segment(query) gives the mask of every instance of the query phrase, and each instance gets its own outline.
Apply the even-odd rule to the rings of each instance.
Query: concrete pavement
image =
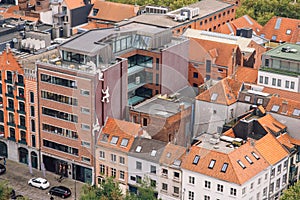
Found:
[[[6,160],[6,173],[0,176],[0,180],[7,180],[12,187],[16,192],[17,195],[20,194],[28,197],[33,200],[45,200],[50,199],[50,195],[48,195],[49,189],[53,186],[63,185],[71,189],[72,196],[67,199],[74,200],[79,198],[80,193],[83,183],[76,181],[76,184],[74,180],[65,178],[60,183],[56,180],[59,176],[53,173],[46,171],[46,178],[50,184],[50,188],[43,190],[33,187],[29,186],[27,183],[30,178],[37,177],[44,177],[43,172],[32,168],[32,174],[30,174],[29,168],[27,165],[8,160]],[[61,199],[61,198],[54,196],[55,200]],[[75,196],[75,184],[76,186],[76,199]],[[3,165],[3,161],[0,161],[1,162]]]

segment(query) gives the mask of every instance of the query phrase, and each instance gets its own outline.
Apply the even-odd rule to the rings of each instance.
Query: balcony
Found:
[[[20,86],[24,87],[25,86],[24,82],[16,82],[17,87],[18,86]]]
[[[27,130],[26,126],[20,125],[18,125],[19,130],[20,129]]]
[[[26,140],[22,140],[22,139],[17,142],[21,144],[27,145],[27,144]]]
[[[12,93],[6,93],[5,96],[9,97],[14,98],[14,94]]]
[[[11,141],[17,142],[16,141],[15,137],[8,137],[7,139]]]
[[[13,107],[6,107],[7,110],[10,111],[14,112],[15,111]]]
[[[12,84],[12,80],[9,80],[5,79],[5,83],[8,83]]]
[[[16,127],[16,124],[13,122],[7,122],[7,125],[10,126]]]
[[[25,101],[25,98],[23,94],[19,94],[21,95],[17,96],[17,99],[20,100]]]
[[[131,92],[146,84],[145,82],[140,82],[136,81],[136,82],[129,83],[128,86],[128,92]]]
[[[17,110],[17,113],[26,115],[26,112],[22,110]]]
[[[128,76],[135,74],[144,70],[144,67],[136,65],[134,66],[129,68],[128,71]]]

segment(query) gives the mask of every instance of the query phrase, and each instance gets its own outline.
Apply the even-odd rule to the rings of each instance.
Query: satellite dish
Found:
[[[15,43],[17,43],[17,38],[13,38],[12,41]]]

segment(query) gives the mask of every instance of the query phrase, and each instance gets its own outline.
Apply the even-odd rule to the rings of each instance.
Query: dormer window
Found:
[[[291,30],[289,29],[287,29],[286,32],[287,35],[290,35],[291,34]]]
[[[96,16],[99,11],[99,9],[93,8],[93,12],[92,15],[95,16]]]
[[[110,143],[113,144],[117,144],[119,137],[113,136]]]
[[[119,146],[126,147],[127,147],[128,143],[129,140],[125,138],[123,138],[121,142],[121,145]]]
[[[103,134],[101,141],[106,142],[108,141],[109,135],[110,134]]]
[[[152,150],[151,155],[153,157],[155,157],[157,152],[156,150]]]

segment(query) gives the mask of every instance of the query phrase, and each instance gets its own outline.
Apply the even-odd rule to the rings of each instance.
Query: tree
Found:
[[[277,16],[291,18],[300,19],[300,3],[294,2],[294,0],[242,0],[241,2],[241,6],[237,9],[236,14],[237,18],[247,14],[248,15],[254,19],[259,23],[263,25],[270,20],[273,16]]]
[[[114,181],[112,177],[108,178],[107,178],[104,183],[101,184],[99,188],[94,186],[86,185],[83,186],[81,193],[80,200],[122,200],[123,198],[122,192],[120,188],[118,183]]]
[[[300,181],[299,181],[296,183],[288,189],[287,189],[283,191],[283,195],[281,196],[280,200],[296,200],[300,199]]]
[[[0,200],[5,200],[10,199],[11,191],[12,193],[12,188],[8,186],[8,182],[6,181],[1,181],[0,184]]]

